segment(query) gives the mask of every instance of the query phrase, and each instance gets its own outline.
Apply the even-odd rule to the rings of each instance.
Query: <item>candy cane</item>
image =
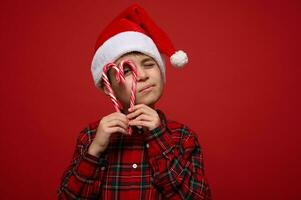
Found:
[[[116,79],[118,83],[123,83],[123,85],[125,80],[124,75],[124,66],[126,65],[131,69],[132,75],[132,85],[131,90],[130,105],[131,109],[135,104],[135,100],[136,98],[135,93],[136,95],[137,70],[135,65],[132,61],[128,60],[125,60],[121,62],[119,67],[115,66],[117,65],[113,63],[109,63],[104,66],[102,75],[105,87],[108,89],[109,93],[109,95],[112,101],[117,112],[121,112],[122,106],[115,96],[110,83],[108,79],[107,74],[108,70],[112,68],[116,70]],[[132,129],[130,126],[128,130],[129,132],[130,135],[132,133]]]
[[[107,89],[109,93],[109,95],[112,101],[117,112],[121,112],[120,111],[122,108],[122,106],[115,96],[114,91],[112,89],[111,85],[107,76],[107,74],[108,70],[112,68],[116,70],[116,78],[117,82],[124,82],[124,76],[123,72],[121,73],[120,69],[116,66],[117,65],[113,63],[109,63],[104,66],[102,76],[103,76],[103,80],[104,84]]]
[[[125,60],[120,63],[120,68],[123,73],[124,71],[124,65],[128,64],[126,65],[131,68],[132,78],[132,86],[131,90],[130,105],[131,109],[135,104],[136,92],[137,76],[137,70],[135,65],[132,61],[128,60]]]
[[[132,86],[131,90],[130,105],[131,108],[134,107],[135,103],[136,96],[136,92],[137,76],[137,70],[135,65],[132,61],[128,60],[125,60],[120,63],[120,68],[123,73],[124,73],[124,67],[126,64],[129,68],[130,67],[132,75]],[[131,126],[129,129],[129,134],[133,133],[132,132]]]

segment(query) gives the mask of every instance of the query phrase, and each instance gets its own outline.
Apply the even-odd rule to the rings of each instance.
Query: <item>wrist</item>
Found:
[[[96,157],[100,157],[100,156],[105,149],[96,144],[92,142],[90,146],[89,145],[88,154],[92,155]]]

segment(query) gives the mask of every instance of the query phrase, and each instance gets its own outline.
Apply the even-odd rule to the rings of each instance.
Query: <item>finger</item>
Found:
[[[144,104],[138,104],[134,105],[134,106],[129,108],[128,110],[130,111],[134,111],[144,106],[142,105]]]
[[[113,127],[109,129],[109,132],[112,133],[117,133],[128,134],[127,130],[123,128],[116,126],[117,127]]]
[[[125,119],[126,119],[126,115],[123,113],[119,112],[115,112],[113,113],[112,113],[110,117],[114,118]]]
[[[144,104],[138,104],[134,105],[134,106],[129,108],[128,110],[131,112],[132,112],[138,109],[142,108],[151,109],[150,107]]]
[[[140,115],[143,114],[151,116],[153,115],[153,113],[143,107],[142,107],[138,109],[133,112],[128,114],[127,117],[129,119],[135,118]]]
[[[143,114],[144,110],[140,109],[139,109],[137,110],[136,110],[128,114],[127,113],[127,118],[130,119],[135,118],[140,115]]]
[[[117,126],[121,127],[125,129],[129,128],[128,127],[128,123],[129,122],[125,123],[122,121],[118,119],[117,119],[107,122],[106,126],[109,128]]]
[[[155,119],[153,117],[143,114],[140,115],[134,119],[134,120],[138,121],[142,120],[143,121],[152,121]],[[129,120],[129,124],[131,121],[133,120],[130,121]]]
[[[135,105],[133,106],[135,107],[129,108],[129,112],[131,113],[139,109],[143,109],[145,111],[143,112],[149,115],[156,115],[157,113],[157,111],[150,107],[144,104],[139,104]]]
[[[107,122],[112,121],[117,119],[123,121],[125,123],[129,122],[128,121],[128,119],[125,114],[118,112],[114,112],[116,113],[113,113],[107,116]]]
[[[131,122],[130,120],[130,125],[133,126],[138,126],[151,127],[152,125],[153,124],[149,121],[143,121],[139,120],[141,121],[133,120]]]

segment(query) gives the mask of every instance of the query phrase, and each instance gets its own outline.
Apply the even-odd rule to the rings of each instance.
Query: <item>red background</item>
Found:
[[[300,145],[300,89],[296,79],[300,77],[300,1],[252,1],[211,1],[138,1],[170,36],[176,47],[187,51],[190,57],[190,63],[185,69],[177,70],[168,65],[167,72],[167,83],[165,93],[158,106],[172,119],[183,122],[199,134],[204,153],[206,174],[211,186],[214,199],[300,199]],[[13,0],[1,2],[0,18],[1,22],[1,108],[0,183],[1,199],[56,199],[56,191],[63,171],[69,163],[73,152],[77,135],[88,123],[114,111],[111,102],[94,87],[90,70],[94,44],[100,30],[122,10],[129,5],[131,1],[43,1],[22,1]]]

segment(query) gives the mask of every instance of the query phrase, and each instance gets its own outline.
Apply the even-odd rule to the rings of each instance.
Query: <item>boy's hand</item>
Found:
[[[97,157],[99,157],[102,152],[106,149],[109,143],[111,134],[118,132],[124,134],[128,134],[127,129],[128,131],[128,120],[125,114],[119,112],[115,112],[106,116],[101,119],[97,129],[96,135],[90,146],[88,150],[88,153]]]
[[[131,112],[126,117],[130,119],[129,124],[129,125],[134,126],[142,126],[146,127],[150,131],[156,128],[160,125],[161,122],[158,114],[155,110],[144,104],[138,104],[137,106],[136,104],[133,108],[129,108],[129,112]]]

